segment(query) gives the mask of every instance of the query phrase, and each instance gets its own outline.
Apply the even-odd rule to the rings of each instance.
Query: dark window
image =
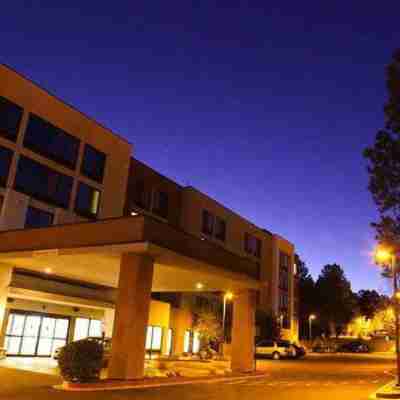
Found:
[[[10,167],[12,159],[13,153],[12,151],[6,148],[2,147],[0,147],[0,186],[6,186]]]
[[[261,240],[250,234],[246,233],[245,234],[244,243],[245,251],[249,254],[250,254],[259,258],[261,257]]]
[[[53,223],[53,214],[49,212],[36,208],[32,207],[28,207],[26,216],[25,225],[26,228],[34,228],[47,227],[52,225]]]
[[[21,156],[18,165],[14,188],[29,195],[50,203],[64,208],[68,208],[69,200],[73,182],[73,178],[59,173],[37,162],[23,156]]]
[[[152,212],[164,218],[168,218],[168,194],[165,192],[156,190],[153,194],[153,205]]]
[[[145,185],[143,180],[137,180],[134,185],[134,189],[133,200],[135,204],[139,207],[143,209],[148,209],[148,198],[147,193],[145,189]]]
[[[23,113],[23,109],[19,106],[4,98],[0,96],[0,136],[4,137],[13,141],[16,141],[20,124],[22,117]]]
[[[2,211],[2,210],[4,202],[4,196],[0,195],[0,216]]]
[[[225,241],[226,235],[226,222],[222,218],[216,217],[215,222],[215,238],[216,238],[222,241]]]
[[[214,215],[212,214],[208,211],[207,210],[203,210],[202,215],[202,232],[207,235],[211,235],[213,234],[214,226]]]
[[[25,134],[24,142],[24,146],[32,150],[69,168],[74,169],[76,164],[80,141],[76,138],[50,123],[35,115],[31,114],[29,120]]]
[[[75,205],[75,211],[79,214],[91,218],[96,218],[98,212],[100,201],[100,191],[89,186],[81,182],[79,184]]]
[[[106,159],[106,155],[87,144],[85,146],[83,158],[81,168],[81,173],[86,176],[100,183],[103,181]]]

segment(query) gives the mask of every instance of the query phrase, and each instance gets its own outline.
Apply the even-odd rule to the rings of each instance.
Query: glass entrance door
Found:
[[[11,312],[8,319],[5,346],[7,350],[7,354],[13,356],[40,356],[49,357],[56,348],[64,346],[67,342],[69,323],[69,318],[65,317],[59,317],[43,314],[35,314],[16,312]]]

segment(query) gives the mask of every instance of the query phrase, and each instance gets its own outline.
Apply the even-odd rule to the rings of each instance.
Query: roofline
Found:
[[[237,212],[219,202],[219,201],[215,199],[191,185],[187,186],[186,185],[183,189],[192,190],[204,196],[210,200],[214,202],[219,206],[243,220],[250,225],[260,231],[260,233],[265,234],[269,236],[273,236],[274,234],[268,230],[264,228],[262,228],[258,226],[241,215]]]
[[[117,138],[123,141],[131,146],[134,144],[121,135],[116,133],[106,126],[80,110],[71,104],[66,102],[60,97],[53,93],[36,82],[30,78],[24,75],[9,65],[4,63],[0,63],[0,65],[14,73],[24,80],[29,82],[38,88],[43,91],[48,95],[58,101],[59,101],[74,111],[79,113],[85,118],[91,121]]]
[[[157,170],[150,166],[146,163],[140,160],[134,156],[131,156],[131,160],[133,160],[146,167],[153,171],[161,177],[167,180],[177,186],[181,189],[183,190],[185,188],[182,185],[165,175],[161,173]]]

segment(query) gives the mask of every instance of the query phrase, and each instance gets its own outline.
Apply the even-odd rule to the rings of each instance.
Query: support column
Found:
[[[119,287],[115,315],[114,329],[112,341],[112,348],[109,369],[109,377],[113,379],[133,379],[142,378],[144,374],[145,350],[145,345],[146,333],[149,316],[153,271],[153,261],[150,257],[128,253],[130,254],[122,254],[120,266]]]
[[[243,290],[236,294],[233,301],[233,314],[232,337],[232,342],[231,369],[235,372],[250,372],[254,370],[255,364],[254,360],[255,320],[256,296],[256,292],[253,290]]]
[[[7,300],[9,290],[9,286],[11,281],[13,267],[7,266],[9,265],[0,264],[0,328],[1,332],[0,337],[0,347],[4,347],[5,336],[6,328],[6,320],[8,316],[6,312]]]

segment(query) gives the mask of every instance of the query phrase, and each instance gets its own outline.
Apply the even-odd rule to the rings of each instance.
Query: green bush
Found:
[[[92,382],[98,380],[100,376],[100,372],[103,365],[103,346],[100,341],[87,339],[77,341],[73,342],[63,347],[60,352],[58,360],[61,375],[67,382]]]

